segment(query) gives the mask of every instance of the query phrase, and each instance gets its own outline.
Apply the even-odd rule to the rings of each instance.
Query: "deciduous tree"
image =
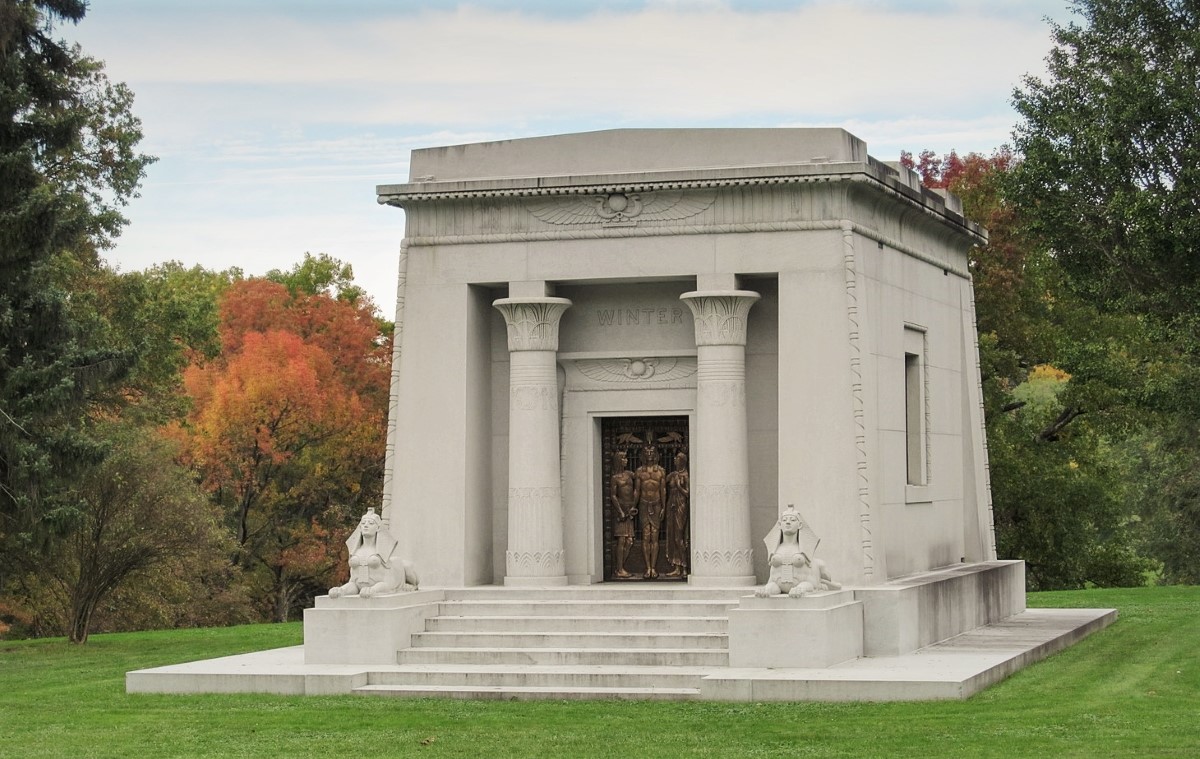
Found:
[[[353,283],[353,270],[351,266],[323,252],[315,256],[306,252],[303,261],[285,272],[281,270],[271,270],[265,275],[265,279],[285,285],[293,297],[299,294],[316,295],[321,294],[328,295],[336,299],[356,303],[366,297],[365,291]]]
[[[326,586],[340,567],[325,543],[336,545],[365,503],[373,503],[380,493],[387,396],[386,339],[381,339],[368,304],[337,300],[327,294],[290,293],[285,285],[254,279],[233,284],[223,299],[221,313],[222,354],[215,360],[188,368],[184,380],[195,407],[181,433],[186,438],[191,461],[204,478],[204,486],[225,509],[238,543],[237,562],[257,584],[259,597],[274,619],[286,619],[294,605]]]
[[[68,536],[55,542],[25,578],[27,596],[42,613],[54,613],[71,642],[86,643],[97,607],[121,585],[131,582],[150,582],[172,569],[185,573],[197,572],[226,547],[227,533],[220,527],[220,513],[207,499],[186,470],[175,463],[176,449],[153,428],[118,422],[104,422],[100,432],[108,450],[101,464],[88,468],[72,487],[79,505]]]
[[[1051,25],[1054,39],[1046,77],[1027,77],[1013,98],[1022,119],[1015,129],[1015,143],[1024,158],[1013,175],[1011,198],[1021,207],[1030,228],[1062,268],[1065,286],[1104,313],[1138,320],[1159,349],[1154,361],[1142,360],[1132,350],[1126,377],[1135,378],[1133,400],[1150,428],[1129,438],[1141,443],[1136,470],[1155,555],[1164,562],[1166,578],[1194,578],[1191,558],[1200,553],[1200,531],[1197,527],[1200,499],[1187,473],[1200,468],[1200,443],[1192,432],[1200,425],[1200,217],[1200,5],[1192,0],[1074,0],[1075,21]],[[1084,360],[1095,357],[1097,340],[1076,346]]]
[[[1021,204],[1031,229],[1052,249],[1076,288],[1103,307],[1155,314],[1168,322],[1191,321],[1200,310],[1200,6],[1192,0],[1072,0],[1079,23],[1051,24],[1055,45],[1047,59],[1047,78],[1028,77],[1014,95],[1014,104],[1022,118],[1015,131],[1016,148],[1024,157],[1014,174],[1015,199]]]

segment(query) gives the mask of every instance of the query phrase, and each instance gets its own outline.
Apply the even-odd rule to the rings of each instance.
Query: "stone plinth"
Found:
[[[863,656],[863,603],[854,600],[855,594],[851,591],[831,591],[815,593],[796,598],[784,596],[763,598],[749,597],[741,599],[740,607],[729,612],[729,661],[732,668],[816,668],[827,667]]]
[[[304,663],[310,665],[335,664],[395,664],[397,651],[409,647],[412,634],[424,631],[426,619],[436,615],[439,603],[445,595],[441,589],[390,594],[368,598],[352,597],[336,599],[323,595],[315,599],[315,607],[304,611]]]

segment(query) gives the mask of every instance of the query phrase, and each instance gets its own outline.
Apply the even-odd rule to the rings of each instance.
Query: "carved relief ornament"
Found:
[[[747,320],[750,309],[760,298],[760,294],[750,291],[736,290],[732,291],[696,291],[684,293],[680,297],[693,312],[697,346],[720,345],[745,345]]]
[[[528,212],[543,222],[553,225],[579,225],[598,224],[604,226],[633,226],[642,221],[669,221],[685,219],[707,210],[715,202],[716,194],[711,192],[687,193],[681,189],[648,192],[615,192],[583,196],[575,195],[533,200],[524,204]]]
[[[752,549],[716,549],[712,550],[694,550],[693,555],[693,572],[698,568],[702,568],[707,571],[701,574],[721,575],[725,574],[740,575],[753,574],[752,555]]]
[[[695,357],[642,357],[632,358],[581,359],[574,362],[581,374],[594,381],[604,383],[636,383],[643,382],[664,383],[686,378],[696,373],[697,367]]]
[[[506,322],[508,338],[508,347],[510,351],[557,351],[559,341],[559,324],[562,314],[573,304],[569,299],[563,298],[546,297],[544,298],[514,298],[500,299],[493,302],[493,306],[503,314]]]

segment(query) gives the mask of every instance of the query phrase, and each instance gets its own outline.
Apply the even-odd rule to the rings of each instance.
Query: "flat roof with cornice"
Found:
[[[915,172],[868,156],[866,143],[841,128],[690,128],[686,129],[619,129],[419,149],[412,152],[409,182],[377,186],[378,203],[402,207],[433,201],[456,199],[638,191],[664,189],[847,180],[863,181],[921,206],[983,242],[987,232],[964,217],[958,197],[923,187]]]

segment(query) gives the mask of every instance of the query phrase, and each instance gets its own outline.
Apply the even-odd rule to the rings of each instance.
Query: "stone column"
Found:
[[[745,350],[748,311],[761,296],[755,292],[740,290],[691,291],[680,296],[693,312],[698,353],[696,427],[691,436],[692,465],[691,514],[692,563],[689,582],[700,586],[749,586],[755,584],[750,533],[748,439],[746,411]]]
[[[562,314],[572,303],[568,299],[551,297],[502,298],[492,303],[506,319],[510,357],[508,532],[505,585],[564,585],[567,581],[564,562],[560,451],[560,418],[556,358],[559,322]]]

